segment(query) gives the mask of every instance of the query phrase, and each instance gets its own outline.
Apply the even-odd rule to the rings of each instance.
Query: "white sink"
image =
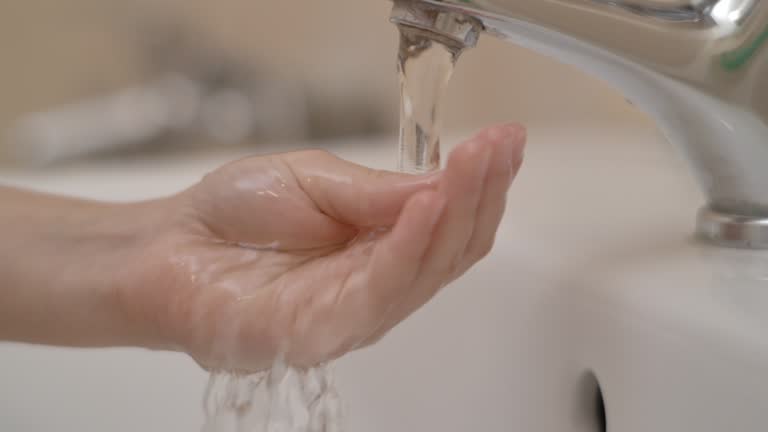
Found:
[[[768,253],[715,249],[699,245],[690,238],[696,209],[702,201],[678,156],[649,128],[607,129],[598,127],[556,128],[531,126],[526,164],[510,195],[509,208],[493,254],[375,347],[346,357],[337,366],[340,386],[349,408],[349,432],[436,431],[600,432],[596,382],[602,387],[609,432],[683,432],[762,431],[768,428]],[[201,395],[206,376],[184,355],[127,350],[83,351],[0,344],[0,431],[196,431],[202,422]],[[241,156],[232,152],[170,162],[157,160],[122,164],[106,163],[44,173],[0,174],[0,181],[96,198],[135,199],[176,191],[227,159]],[[335,147],[337,153],[359,162],[384,168],[392,165],[395,145],[369,142]]]

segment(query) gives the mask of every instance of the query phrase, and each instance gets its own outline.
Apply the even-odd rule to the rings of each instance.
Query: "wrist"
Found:
[[[141,255],[142,248],[161,227],[164,202],[158,201],[130,204],[109,204],[0,188],[4,205],[0,221],[9,230],[0,249],[0,271],[5,282],[0,289],[0,339],[55,345],[84,346],[137,345],[146,337],[144,330],[129,318],[121,308],[116,294],[123,285],[131,283],[136,261]]]
[[[99,208],[90,209],[88,217],[93,223],[87,227],[67,243],[79,244],[79,253],[62,264],[63,275],[70,275],[63,287],[75,292],[80,288],[83,298],[84,310],[90,310],[94,315],[94,323],[102,323],[104,329],[93,337],[96,346],[141,346],[151,348],[163,348],[167,341],[158,332],[157,321],[141,307],[127,307],[125,293],[143,290],[160,291],[165,287],[146,276],[155,258],[152,253],[154,246],[168,230],[170,199],[126,204],[99,204]],[[83,265],[89,267],[88,271],[83,271]]]

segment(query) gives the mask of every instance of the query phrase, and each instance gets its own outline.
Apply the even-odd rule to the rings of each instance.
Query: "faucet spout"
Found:
[[[485,32],[572,64],[611,83],[637,106],[653,117],[663,134],[684,153],[707,199],[706,207],[699,212],[698,235],[709,242],[724,246],[768,249],[768,46],[768,2],[756,0],[397,0],[393,12],[393,19],[422,16],[416,10],[431,11],[426,14],[472,17]],[[419,20],[421,26],[438,34],[446,33],[437,20]]]
[[[431,7],[410,0],[395,0],[395,4],[389,21],[399,26],[411,28],[421,32],[428,32],[431,37],[457,52],[476,46],[482,26],[478,20],[462,12],[444,8]]]

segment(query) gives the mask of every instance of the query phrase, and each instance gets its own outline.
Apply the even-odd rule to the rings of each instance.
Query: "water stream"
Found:
[[[461,51],[460,47],[442,43],[430,32],[400,24],[400,43],[398,59],[401,99],[400,114],[399,157],[398,167],[400,171],[417,174],[440,169],[440,133],[441,129],[440,104]]]

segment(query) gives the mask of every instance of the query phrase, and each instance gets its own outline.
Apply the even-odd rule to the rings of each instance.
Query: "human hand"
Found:
[[[248,371],[265,369],[281,354],[292,365],[311,366],[375,342],[489,252],[505,208],[506,192],[521,164],[525,133],[523,127],[508,125],[488,129],[454,149],[444,170],[424,177],[370,170],[317,150],[243,159],[225,166],[204,178],[199,184],[163,202],[166,222],[155,234],[133,266],[138,277],[118,289],[118,298],[125,315],[153,330],[164,346],[189,352],[205,368]]]

